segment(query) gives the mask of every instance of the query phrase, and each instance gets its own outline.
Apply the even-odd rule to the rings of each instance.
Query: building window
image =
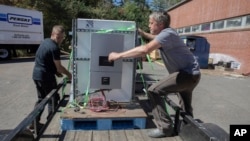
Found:
[[[249,14],[246,18],[246,26],[249,26],[250,24],[250,16]]]
[[[193,26],[192,27],[192,32],[196,32],[200,31],[200,26],[199,25],[195,25]]]
[[[189,33],[191,31],[191,27],[185,27],[185,33]]]
[[[250,15],[245,15],[245,16],[230,18],[232,19],[226,19],[218,21],[214,21],[197,25],[187,26],[189,27],[184,27],[177,29],[178,33],[182,34],[184,33],[188,33],[192,34],[193,32],[195,35],[195,32],[204,33],[209,31],[210,32],[217,32],[218,30],[222,31],[234,28],[235,29],[249,28],[250,26]]]
[[[210,30],[210,23],[206,23],[201,25],[201,29],[202,31],[206,31]]]
[[[181,28],[177,30],[179,34],[180,33],[183,33],[183,28]]]
[[[218,22],[214,22],[213,25],[213,29],[222,29],[224,26],[224,21],[216,21]]]
[[[239,18],[235,18],[226,20],[226,27],[229,28],[233,27],[237,27],[241,26],[242,22],[242,18],[240,16]]]

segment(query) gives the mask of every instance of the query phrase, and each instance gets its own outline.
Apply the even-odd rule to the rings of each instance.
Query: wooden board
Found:
[[[142,129],[144,130],[115,130],[97,131],[91,131],[93,130],[87,131],[68,131],[67,130],[66,135],[63,139],[62,137],[61,140],[70,141],[182,141],[182,139],[178,136],[173,137],[157,138],[151,138],[147,136],[147,129]]]
[[[146,118],[147,116],[145,112],[143,110],[138,103],[134,104],[126,103],[119,103],[121,107],[117,110],[110,110],[102,112],[95,112],[88,109],[87,108],[81,109],[77,112],[73,111],[76,109],[74,108],[69,108],[65,109],[61,115],[61,118],[67,118],[71,119],[78,118],[76,119],[83,118],[88,119],[103,118],[127,118],[125,117],[132,118]]]
[[[153,50],[150,54],[151,59],[153,60],[157,60],[161,58],[158,50]]]
[[[51,121],[49,125],[46,129],[41,137],[40,137],[42,141],[55,141],[59,140],[60,136],[61,138],[60,122],[60,114],[61,113],[57,112]]]

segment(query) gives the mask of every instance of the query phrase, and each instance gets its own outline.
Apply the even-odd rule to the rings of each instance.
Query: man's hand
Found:
[[[68,75],[68,80],[71,81],[72,77],[72,76],[71,72],[69,76]]]
[[[109,62],[114,61],[118,59],[120,59],[120,54],[115,52],[112,52],[110,53],[108,58]]]
[[[63,77],[63,75],[61,73],[57,72],[56,75],[58,77]]]
[[[142,29],[138,28],[137,30],[140,35],[143,36],[144,32]]]

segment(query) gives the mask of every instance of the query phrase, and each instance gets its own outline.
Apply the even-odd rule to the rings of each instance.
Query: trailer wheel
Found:
[[[5,59],[9,59],[11,57],[11,53],[10,50],[4,48],[0,48],[0,59],[5,60]]]

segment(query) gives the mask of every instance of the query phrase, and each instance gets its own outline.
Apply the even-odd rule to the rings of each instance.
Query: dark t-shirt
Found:
[[[55,73],[57,72],[56,67],[53,60],[60,60],[60,50],[58,46],[54,41],[49,38],[47,38],[41,43],[36,53],[35,61],[35,65],[33,71],[33,80],[50,81],[55,80]]]

